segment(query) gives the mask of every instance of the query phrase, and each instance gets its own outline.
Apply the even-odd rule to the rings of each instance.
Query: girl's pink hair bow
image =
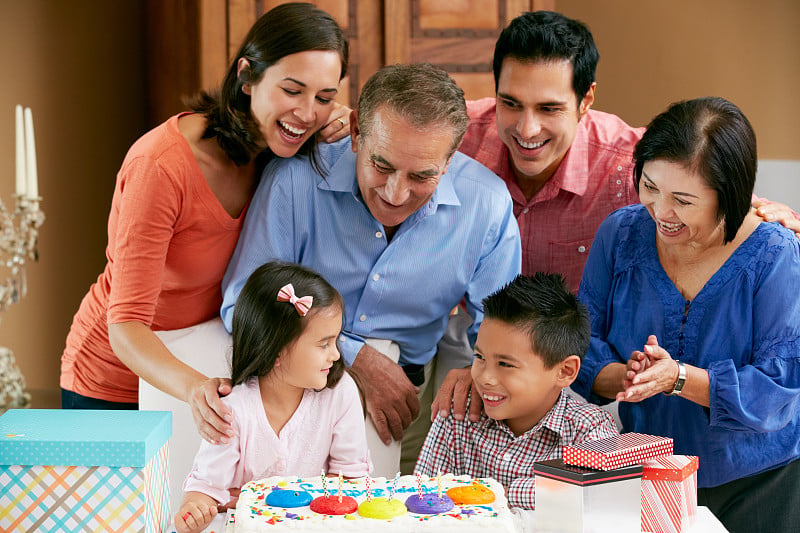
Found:
[[[277,301],[288,302],[294,305],[299,315],[304,317],[312,306],[313,300],[313,296],[296,297],[293,286],[290,282],[281,288],[277,296]]]

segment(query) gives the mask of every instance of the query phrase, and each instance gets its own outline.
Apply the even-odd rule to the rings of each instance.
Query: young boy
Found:
[[[434,475],[439,472],[496,478],[506,489],[509,506],[534,510],[534,462],[562,457],[562,446],[618,435],[612,416],[598,407],[574,398],[563,391],[576,377],[589,344],[590,326],[587,308],[567,289],[562,275],[538,273],[530,277],[519,275],[510,284],[483,300],[484,319],[478,332],[471,372],[474,383],[484,402],[484,412],[477,422],[455,419],[452,410],[446,418],[438,417],[429,431],[415,468],[415,473]]]

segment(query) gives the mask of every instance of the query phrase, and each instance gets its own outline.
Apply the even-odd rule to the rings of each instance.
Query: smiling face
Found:
[[[321,389],[325,387],[330,369],[333,364],[340,356],[336,343],[342,324],[342,312],[337,304],[308,313],[306,317],[308,323],[299,338],[281,351],[275,369],[279,373],[281,378],[287,385],[302,389]]]
[[[337,51],[313,50],[287,55],[265,70],[261,80],[256,83],[244,85],[243,91],[251,96],[251,111],[269,148],[279,157],[292,157],[306,141],[328,122],[333,106],[333,100],[337,94],[341,70],[341,59]],[[245,59],[240,59],[238,67],[240,73],[249,66]]]
[[[472,379],[482,399],[487,416],[505,422],[515,435],[519,436],[534,427],[554,405],[563,387],[569,385],[569,381],[565,381],[562,362],[549,369],[545,367],[543,358],[533,351],[528,333],[501,320],[485,318],[481,324],[475,346],[475,355],[471,370]]]
[[[718,218],[718,205],[717,194],[700,175],[687,169],[684,165],[664,160],[654,160],[644,163],[639,188],[640,200],[656,223],[658,241],[665,245],[683,245],[707,247],[714,244],[721,244],[724,234],[724,221]]]
[[[352,134],[352,146],[357,155],[356,172],[360,192],[371,214],[390,232],[429,201],[449,163],[453,140],[452,127],[433,125],[421,129],[411,125],[397,113],[385,107],[380,107],[374,115],[369,133],[362,136],[355,127]]]
[[[508,57],[503,62],[498,81],[496,110],[498,134],[509,150],[513,172],[521,185],[525,180],[532,180],[542,185],[553,175],[573,142],[579,121],[594,101],[594,83],[578,105],[576,96],[572,86],[572,66],[569,60],[558,60],[547,62],[528,62]]]

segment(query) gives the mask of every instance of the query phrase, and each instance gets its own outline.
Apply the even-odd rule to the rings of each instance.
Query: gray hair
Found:
[[[429,63],[417,63],[415,64],[399,64],[383,67],[370,78],[363,87],[358,104],[358,124],[361,135],[366,137],[370,134],[375,114],[379,107],[384,105],[405,119],[413,126],[419,128],[433,126],[450,125],[453,131],[453,145],[448,157],[456,150],[464,135],[469,123],[463,91],[444,70]]]

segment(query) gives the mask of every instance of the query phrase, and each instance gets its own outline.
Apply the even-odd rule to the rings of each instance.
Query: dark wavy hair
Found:
[[[263,137],[250,111],[251,96],[242,91],[242,85],[258,83],[266,70],[285,56],[310,50],[328,50],[338,52],[341,58],[340,80],[346,76],[349,54],[349,46],[342,29],[328,13],[308,3],[287,3],[275,7],[259,18],[249,31],[228,69],[220,89],[213,92],[204,91],[187,102],[190,109],[205,116],[208,124],[202,138],[215,138],[228,157],[239,166],[249,163],[255,154],[261,155],[262,151],[258,144],[263,143]],[[315,136],[308,139],[297,153],[313,156],[316,140]],[[237,73],[238,60],[242,58],[249,60],[250,68]]]
[[[483,300],[484,318],[499,320],[529,334],[532,352],[542,357],[546,368],[552,368],[570,355],[576,355],[582,360],[588,348],[591,334],[588,309],[577,297],[568,290],[564,277],[560,274],[539,272],[531,276],[519,275],[507,285]]]
[[[638,191],[644,165],[649,161],[662,160],[683,165],[703,178],[709,187],[716,191],[718,198],[717,222],[724,218],[725,228],[724,243],[732,242],[750,209],[757,168],[757,152],[755,132],[747,118],[737,106],[722,97],[704,97],[675,103],[652,120],[634,150],[634,179]]]
[[[253,377],[263,377],[271,372],[281,351],[297,339],[303,332],[310,319],[316,314],[332,307],[337,307],[344,312],[344,305],[341,295],[318,273],[297,264],[273,261],[260,266],[250,275],[236,302],[232,323],[232,381],[235,386]],[[293,305],[277,300],[278,291],[290,282],[299,296],[313,296],[313,305],[305,317],[300,316]],[[333,364],[327,377],[327,387],[333,387],[343,375],[344,364],[341,356]]]
[[[498,87],[503,60],[508,56],[523,62],[544,62],[567,59],[571,62],[573,70],[572,85],[579,105],[595,80],[597,64],[599,60],[599,53],[596,47],[591,33],[585,24],[556,12],[546,11],[525,12],[514,19],[501,33],[496,43],[493,60],[493,69],[496,92]]]

